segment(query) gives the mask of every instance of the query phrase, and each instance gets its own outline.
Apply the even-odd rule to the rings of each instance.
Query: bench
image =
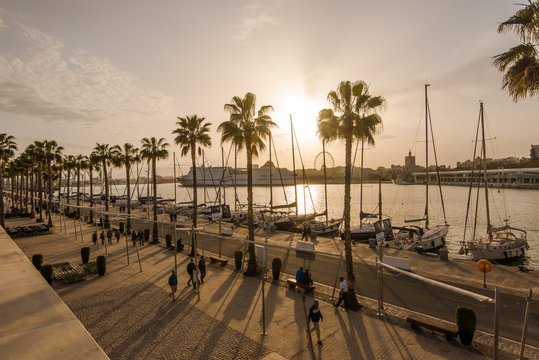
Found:
[[[315,287],[314,285],[307,285],[300,283],[298,284],[295,278],[291,278],[287,279],[287,282],[290,288],[290,289],[295,290],[297,286],[298,287],[304,289],[306,293],[311,293],[314,291]]]
[[[457,327],[453,326],[446,325],[434,322],[430,320],[420,318],[413,316],[408,316],[406,320],[408,322],[411,324],[412,329],[417,329],[420,327],[444,334],[448,340],[452,338],[457,336],[458,332]]]
[[[210,263],[214,264],[216,263],[220,263],[221,266],[226,266],[228,262],[228,260],[226,259],[222,259],[214,257],[210,257]]]

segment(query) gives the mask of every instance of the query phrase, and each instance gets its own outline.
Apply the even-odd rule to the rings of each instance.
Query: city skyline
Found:
[[[342,80],[363,80],[370,84],[370,94],[383,96],[388,102],[382,117],[384,125],[374,149],[366,152],[365,167],[400,165],[410,149],[415,154],[418,164],[425,163],[420,122],[424,119],[423,85],[430,82],[429,96],[439,162],[451,166],[471,156],[472,141],[480,100],[484,101],[491,138],[497,137],[497,148],[488,150],[491,158],[529,157],[529,145],[537,143],[537,99],[525,99],[515,103],[500,87],[502,76],[492,65],[492,57],[519,42],[513,34],[497,34],[496,27],[519,8],[509,1],[483,1],[471,3],[465,1],[424,3],[419,1],[385,4],[344,2],[337,4],[318,2],[248,2],[189,4],[166,2],[155,8],[142,2],[92,3],[53,1],[45,3],[0,1],[0,37],[4,46],[0,54],[1,112],[3,131],[16,136],[20,152],[33,140],[54,139],[66,148],[65,154],[88,154],[97,142],[115,144],[130,142],[137,146],[144,136],[165,137],[172,145],[176,117],[195,113],[211,122],[214,151],[207,151],[210,164],[221,165],[217,125],[228,118],[222,107],[234,96],[250,91],[256,93],[258,106],[268,104],[276,109],[270,114],[280,127],[273,132],[281,166],[291,168],[289,114],[293,117],[305,165],[309,168],[322,146],[316,134],[316,114],[328,105],[325,97]],[[344,164],[344,146],[339,142],[327,145],[338,166]],[[171,158],[159,165],[160,175],[172,175],[172,162]],[[262,153],[255,163],[263,164],[267,159],[267,153]],[[238,158],[239,165],[244,166],[245,156],[243,152]],[[189,158],[179,162],[189,168]],[[169,150],[179,152],[175,145]]]

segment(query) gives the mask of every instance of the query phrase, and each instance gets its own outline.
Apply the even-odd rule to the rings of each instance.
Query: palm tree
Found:
[[[9,159],[13,157],[17,147],[14,136],[4,133],[0,133],[0,226],[5,227],[4,220],[4,205],[3,178],[3,174],[4,168]]]
[[[49,216],[48,221],[48,225],[52,227],[52,202],[53,198],[52,185],[53,176],[52,171],[52,166],[53,162],[57,162],[61,161],[62,157],[62,152],[64,149],[63,147],[58,145],[56,141],[52,140],[44,140],[43,143],[43,152],[44,160],[46,164],[47,168],[48,182],[48,212]]]
[[[27,212],[28,214],[29,190],[29,180],[32,163],[31,159],[29,155],[25,150],[20,156],[22,162],[24,167],[25,186],[24,205],[26,214]]]
[[[180,145],[181,149],[181,156],[185,156],[190,153],[192,162],[193,180],[193,218],[192,225],[193,229],[197,227],[197,195],[196,158],[197,144],[198,146],[198,153],[201,154],[201,147],[211,147],[211,139],[208,134],[211,123],[203,123],[206,119],[203,117],[199,118],[196,114],[192,116],[178,117],[177,127],[172,133],[177,135],[174,140],[176,144]],[[195,232],[192,231],[192,252],[194,255],[195,241]]]
[[[38,222],[43,222],[42,210],[43,206],[43,184],[42,186],[43,178],[43,168],[45,161],[44,141],[34,141],[34,148],[33,155],[37,165],[37,179],[39,204],[38,208],[39,212],[39,217]]]
[[[328,94],[327,98],[332,107],[331,109],[324,109],[320,111],[317,119],[319,135],[323,141],[328,142],[339,140],[345,140],[345,171],[344,218],[345,250],[349,304],[351,309],[357,310],[360,306],[355,295],[355,276],[353,270],[353,262],[351,248],[350,217],[351,197],[351,174],[352,166],[351,159],[353,138],[365,140],[374,145],[374,134],[377,125],[381,123],[381,118],[376,113],[385,102],[381,96],[373,97],[369,95],[366,83],[362,81],[352,82],[343,80],[338,86],[336,91],[332,91]]]
[[[499,33],[507,31],[514,31],[520,38],[522,43],[509,49],[508,51],[495,56],[493,63],[501,72],[505,72],[502,82],[502,88],[507,90],[516,102],[518,99],[539,94],[539,56],[538,52],[539,40],[539,1],[533,1],[528,0],[529,4],[519,10],[506,21],[501,23],[497,29]]]
[[[113,148],[108,144],[102,144],[96,143],[94,150],[95,157],[101,162],[101,164],[104,176],[105,192],[105,211],[108,213],[110,205],[109,186],[109,181],[107,173],[107,165],[110,165],[111,160],[115,154]],[[104,228],[110,228],[109,218],[108,214],[105,215]]]
[[[77,219],[80,219],[80,186],[80,180],[81,170],[84,170],[88,168],[88,159],[87,157],[80,154],[75,157],[75,164],[77,180]]]
[[[152,242],[157,244],[158,240],[157,211],[157,183],[156,164],[157,160],[166,159],[169,154],[168,150],[166,149],[169,145],[164,138],[158,140],[154,137],[149,138],[144,138],[140,141],[142,142],[141,153],[142,157],[146,159],[152,163],[152,171],[153,193],[153,238]]]
[[[129,143],[125,143],[121,148],[118,144],[114,147],[118,155],[118,159],[120,163],[124,166],[126,174],[127,198],[127,213],[128,215],[126,229],[128,233],[131,231],[131,224],[130,220],[131,208],[131,194],[130,187],[131,167],[137,159],[137,155],[138,149]]]
[[[30,181],[30,195],[31,211],[30,218],[35,218],[35,184],[37,165],[38,164],[36,154],[36,148],[35,143],[28,145],[24,152],[28,154],[29,161]]]
[[[217,129],[222,133],[221,142],[231,142],[236,145],[239,151],[245,146],[247,157],[247,168],[248,210],[247,214],[248,222],[248,237],[250,241],[254,241],[253,201],[252,182],[252,160],[253,156],[257,156],[259,151],[265,148],[264,140],[271,134],[271,127],[276,126],[267,113],[274,108],[270,105],[261,106],[256,112],[256,98],[255,94],[248,92],[243,99],[237,96],[233,97],[231,103],[224,106],[225,111],[229,112],[230,116],[229,120],[221,123]],[[246,274],[253,276],[258,273],[254,244],[250,242],[248,247],[249,259]]]
[[[67,192],[66,196],[67,196],[66,200],[67,204],[70,204],[70,196],[71,190],[70,192],[71,178],[71,171],[75,169],[76,167],[76,160],[75,156],[71,155],[68,155],[64,157],[63,166],[67,174],[66,179],[66,192]]]
[[[95,207],[93,192],[93,170],[99,170],[100,168],[100,162],[99,158],[95,152],[92,152],[88,157],[88,164],[90,187],[90,207]],[[90,218],[88,222],[93,223],[94,220],[93,211],[92,209],[90,212]]]

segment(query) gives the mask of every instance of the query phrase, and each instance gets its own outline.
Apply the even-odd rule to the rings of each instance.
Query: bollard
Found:
[[[446,249],[440,249],[438,253],[439,253],[440,260],[447,261],[448,261],[448,250]]]

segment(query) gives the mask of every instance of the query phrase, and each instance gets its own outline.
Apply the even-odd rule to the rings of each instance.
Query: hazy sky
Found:
[[[115,144],[130,142],[138,146],[144,136],[166,137],[172,146],[176,117],[193,114],[206,117],[212,124],[213,149],[207,152],[211,164],[220,165],[218,124],[229,117],[222,108],[233,96],[253,92],[257,95],[257,106],[271,104],[276,109],[271,115],[279,127],[274,132],[280,165],[291,167],[289,113],[293,117],[305,166],[310,168],[321,146],[316,134],[316,114],[327,105],[326,96],[342,80],[363,80],[370,84],[370,93],[387,98],[387,106],[382,115],[384,125],[373,149],[366,152],[365,164],[370,167],[402,164],[409,149],[416,153],[418,162],[424,162],[423,118],[424,84],[430,82],[429,96],[439,162],[451,165],[471,157],[473,133],[478,115],[478,101],[483,99],[491,138],[496,136],[489,151],[493,157],[529,156],[530,145],[539,143],[539,99],[529,99],[514,103],[500,87],[502,75],[492,65],[491,57],[518,43],[514,34],[497,34],[496,27],[519,9],[512,0],[310,1],[150,1],[0,0],[0,131],[15,135],[21,150],[35,139],[55,139],[71,154],[88,154],[96,142]],[[328,146],[338,166],[344,163],[343,144],[337,143]],[[172,174],[172,164],[161,163],[161,173]],[[267,154],[260,154],[260,164],[267,160]],[[190,163],[189,158],[181,158],[182,166]],[[245,164],[243,152],[238,158],[241,165]]]

